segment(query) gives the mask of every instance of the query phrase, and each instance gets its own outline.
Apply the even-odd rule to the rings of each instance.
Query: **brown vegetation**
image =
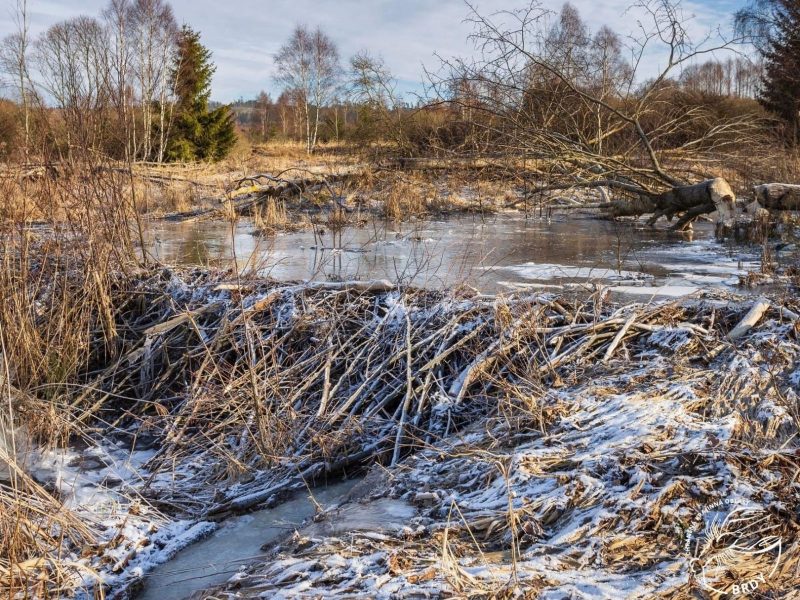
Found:
[[[0,484],[0,595],[66,596],[86,565],[68,554],[102,556],[94,531],[28,474],[8,430],[41,445],[65,443],[90,427],[104,434],[145,431],[159,440],[152,473],[193,464],[179,485],[154,483],[146,492],[172,510],[220,516],[262,504],[312,479],[378,461],[395,468],[410,453],[430,449],[476,421],[481,447],[468,450],[508,477],[498,447],[555,431],[556,417],[569,414],[569,404],[549,405],[549,393],[595,373],[611,382],[638,352],[649,357],[659,333],[685,338],[687,355],[675,363],[709,385],[687,400],[699,414],[737,413],[732,401],[745,389],[751,402],[766,397],[786,409],[786,422],[761,418],[754,404],[724,449],[724,459],[772,477],[764,486],[796,510],[789,474],[796,471],[797,398],[786,383],[798,316],[795,302],[760,303],[757,316],[740,307],[697,304],[612,308],[599,293],[579,302],[537,295],[489,299],[464,289],[448,293],[396,288],[391,282],[280,283],[233,272],[176,270],[153,264],[145,249],[145,218],[250,217],[263,233],[308,225],[337,231],[371,213],[395,221],[448,212],[592,206],[608,215],[676,219],[679,227],[706,213],[732,211],[734,195],[754,195],[766,209],[796,209],[799,158],[776,140],[769,117],[752,98],[754,70],[742,62],[696,64],[705,54],[730,44],[693,46],[677,8],[669,2],[645,2],[638,7],[648,19],[643,36],[632,44],[640,59],[652,43],[665,43],[673,59],[658,76],[645,80],[624,57],[622,39],[607,27],[591,33],[571,6],[552,25],[538,3],[510,15],[511,26],[473,12],[479,61],[449,61],[429,77],[436,95],[414,109],[398,99],[391,75],[379,59],[362,52],[350,61],[350,102],[332,97],[339,56],[329,37],[300,28],[281,54],[285,91],[274,104],[264,95],[239,115],[248,133],[224,162],[164,165],[175,106],[166,55],[176,26],[167,3],[114,1],[102,19],[76,18],[48,30],[33,47],[40,79],[34,82],[26,27],[3,44],[3,68],[14,76],[18,102],[0,101],[0,422],[0,463],[9,473]],[[446,574],[415,570],[416,583],[431,581],[465,593],[472,585],[453,552],[474,542],[480,553],[500,545],[514,557],[513,580],[520,549],[567,513],[559,507],[513,507],[510,503],[485,515],[466,509],[459,525],[437,520],[436,549],[428,542],[418,555],[442,557]],[[620,567],[634,566],[633,553],[663,542],[664,530],[655,513],[683,488],[670,486],[649,499],[654,518],[627,519],[623,508],[612,519],[626,534],[602,539]],[[692,473],[708,456],[665,445],[663,453],[642,445],[626,449],[653,473]],[[734,372],[739,341],[757,346],[765,370],[779,363],[784,371],[754,383],[714,372],[713,361]],[[325,53],[315,76],[327,79],[324,90],[297,75],[309,40]],[[536,475],[573,466],[567,456],[524,467]],[[781,514],[786,540],[796,550],[796,522]],[[141,55],[132,58],[129,41],[146,30]],[[62,87],[59,76],[74,66],[84,75]],[[440,489],[473,492],[438,474]],[[575,487],[570,510],[591,505]],[[653,390],[674,372],[648,373]],[[711,437],[702,438],[704,452],[722,454]],[[747,337],[766,314],[780,325],[768,325]],[[501,593],[501,586],[475,586],[479,593]],[[445,459],[459,469],[458,445]],[[642,490],[624,479],[632,502]],[[770,447],[769,455],[752,458],[750,449]],[[636,558],[650,565],[658,557],[646,551]],[[45,87],[57,106],[44,105]],[[531,591],[548,582],[528,580]],[[490,480],[483,465],[475,478]]]

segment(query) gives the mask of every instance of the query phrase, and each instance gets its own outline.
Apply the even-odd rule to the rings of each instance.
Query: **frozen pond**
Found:
[[[166,263],[230,265],[234,257],[241,270],[256,267],[264,274],[280,279],[383,279],[432,287],[449,287],[462,282],[489,293],[526,288],[556,289],[598,282],[616,286],[621,293],[644,295],[683,295],[703,288],[735,286],[739,276],[760,269],[759,251],[756,247],[727,246],[714,240],[712,223],[697,223],[692,234],[680,234],[639,224],[557,215],[551,220],[527,219],[518,215],[466,216],[445,220],[398,223],[372,222],[362,227],[346,227],[335,241],[329,229],[323,232],[321,243],[311,230],[267,236],[253,235],[253,225],[244,220],[233,229],[225,222],[153,223],[148,233],[149,250],[154,257]]]

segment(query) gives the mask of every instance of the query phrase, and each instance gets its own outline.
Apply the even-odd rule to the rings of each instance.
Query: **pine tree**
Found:
[[[233,113],[227,105],[209,111],[209,102],[211,90],[211,80],[215,70],[210,51],[200,43],[200,34],[184,25],[179,37],[178,48],[172,74],[177,98],[175,106],[176,120],[167,153],[168,159],[176,161],[207,160],[217,161],[225,157],[236,142],[235,123]]]
[[[774,20],[774,26],[769,38],[769,43],[765,51],[765,70],[759,100],[765,108],[779,117],[787,126],[787,132],[793,144],[797,145],[800,141],[800,0],[772,0]]]

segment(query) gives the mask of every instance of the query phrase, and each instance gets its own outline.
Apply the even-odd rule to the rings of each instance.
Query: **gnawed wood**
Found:
[[[725,179],[719,177],[695,184],[677,187],[660,195],[653,200],[657,208],[649,222],[653,223],[663,215],[670,222],[674,216],[681,214],[673,229],[681,229],[700,215],[717,211],[720,221],[726,221],[733,217],[734,211],[735,194]]]
[[[674,229],[681,229],[701,215],[717,211],[719,221],[727,221],[734,216],[735,193],[725,179],[720,177],[693,184],[674,187],[668,191],[656,194],[629,184],[621,184],[612,180],[605,180],[594,182],[575,183],[574,188],[598,187],[606,187],[636,194],[633,199],[621,199],[595,204],[576,205],[575,208],[592,208],[602,210],[612,218],[651,215],[648,223],[652,225],[661,217],[665,217],[669,221],[678,216]],[[550,186],[542,190],[566,189],[570,186]],[[522,201],[515,201],[508,206],[514,206]]]
[[[768,210],[789,211],[793,211],[800,210],[800,185],[787,184],[781,183],[768,183],[754,186],[753,190],[755,199],[759,206]]]
[[[734,328],[727,336],[728,341],[735,341],[743,336],[753,327],[757,324],[770,307],[770,303],[768,299],[762,297],[757,300],[745,316]]]

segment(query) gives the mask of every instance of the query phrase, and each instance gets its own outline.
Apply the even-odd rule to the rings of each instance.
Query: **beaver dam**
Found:
[[[74,1],[15,1],[0,42],[0,277],[0,600],[368,599],[563,600],[800,600],[800,84],[800,0],[682,3],[676,0],[595,3],[584,17],[570,2],[338,2],[288,2],[275,11],[248,11],[243,2],[205,21],[165,0],[104,0],[91,17]],[[375,44],[348,56],[367,31]]]
[[[142,596],[237,598],[533,598],[690,598],[746,591],[773,598],[795,587],[800,567],[798,411],[800,305],[794,298],[735,296],[726,291],[709,291],[669,302],[616,304],[600,289],[581,298],[529,292],[492,296],[465,289],[448,292],[396,286],[386,280],[288,283],[212,269],[156,267],[109,275],[107,303],[85,319],[89,344],[73,380],[56,391],[44,385],[23,392],[12,361],[5,362],[3,384],[20,422],[4,422],[2,480],[0,522],[2,534],[21,541],[0,558],[0,585],[21,597],[92,596],[135,598],[155,565],[171,584],[152,583]],[[239,549],[224,532],[264,527],[263,545]],[[217,534],[221,544],[180,563],[183,548]],[[43,429],[59,430],[70,443],[54,447],[38,444]],[[268,509],[311,496],[309,507],[271,516]],[[209,556],[224,565],[222,578],[203,580]],[[62,290],[54,285],[37,288],[41,307]],[[338,493],[325,488],[355,478]],[[169,587],[180,585],[181,595],[169,596]]]

